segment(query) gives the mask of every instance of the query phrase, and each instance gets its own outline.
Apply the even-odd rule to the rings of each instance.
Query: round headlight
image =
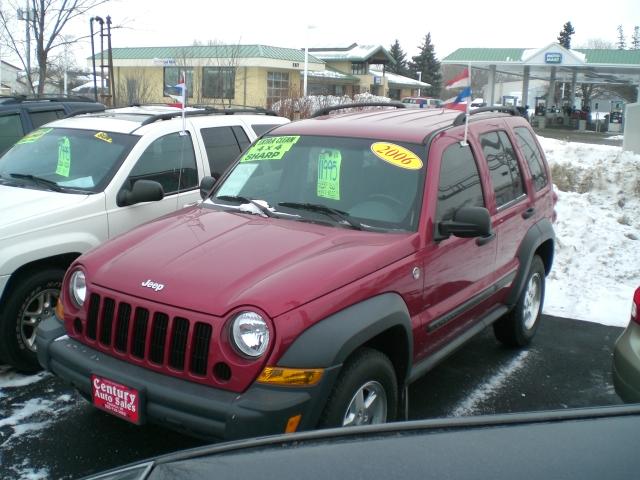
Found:
[[[79,307],[82,307],[86,298],[87,289],[86,288],[86,280],[84,272],[80,270],[76,270],[71,274],[69,285],[69,289],[70,297],[75,305]]]
[[[232,325],[232,338],[235,345],[239,351],[249,357],[256,358],[264,354],[267,349],[269,342],[269,329],[267,324],[263,318],[258,314],[254,312],[242,312],[234,318]]]

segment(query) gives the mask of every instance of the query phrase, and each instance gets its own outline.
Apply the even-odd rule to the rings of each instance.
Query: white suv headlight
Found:
[[[235,345],[240,352],[249,357],[256,358],[264,354],[268,347],[270,335],[268,326],[265,320],[257,313],[249,311],[245,311],[238,314],[234,319],[232,323],[232,338]]]
[[[70,278],[69,285],[69,289],[70,297],[73,303],[78,307],[82,307],[86,298],[87,289],[86,288],[86,278],[84,272],[80,270],[75,270],[72,274]]]

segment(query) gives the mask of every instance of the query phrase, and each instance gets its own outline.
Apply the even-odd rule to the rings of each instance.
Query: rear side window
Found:
[[[17,142],[25,134],[22,127],[20,115],[17,112],[12,114],[0,116],[0,154],[2,154]]]
[[[248,137],[241,126],[224,126],[201,129],[201,134],[204,142],[212,176],[221,176],[224,172],[250,143]]]
[[[478,168],[469,146],[465,146],[455,143],[445,149],[441,163],[436,214],[436,221],[451,220],[458,209],[467,206],[475,206],[484,207],[485,205]]]
[[[480,135],[480,140],[483,153],[488,165],[496,199],[496,207],[499,208],[516,199],[525,194],[524,191],[522,177],[515,154],[513,147],[507,135],[504,131],[496,131]]]
[[[132,170],[129,177],[130,187],[139,179],[155,180],[161,184],[166,195],[195,188],[198,184],[198,178],[196,162],[191,137],[187,135],[181,135],[177,132],[159,138],[149,145]]]
[[[49,111],[28,112],[31,119],[34,129],[39,127],[45,124],[56,120],[65,116],[65,112],[62,110],[47,110]]]
[[[545,187],[548,182],[547,174],[543,165],[542,156],[534,139],[530,131],[524,127],[519,127],[514,129],[516,140],[525,158],[532,176],[535,190],[538,191]]]

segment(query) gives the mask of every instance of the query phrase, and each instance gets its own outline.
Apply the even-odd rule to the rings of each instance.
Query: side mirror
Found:
[[[438,223],[437,228],[439,234],[438,239],[444,239],[452,235],[463,238],[482,237],[487,237],[492,235],[491,220],[490,215],[487,209],[483,207],[463,207],[456,211],[452,220],[446,220]]]
[[[126,206],[144,202],[149,202],[162,200],[164,197],[164,191],[162,185],[156,181],[140,179],[134,182],[133,187],[130,191],[124,187],[119,191],[116,200],[117,206]]]
[[[202,200],[206,200],[210,195],[216,184],[219,178],[215,173],[213,176],[204,176],[201,181],[199,189]]]

